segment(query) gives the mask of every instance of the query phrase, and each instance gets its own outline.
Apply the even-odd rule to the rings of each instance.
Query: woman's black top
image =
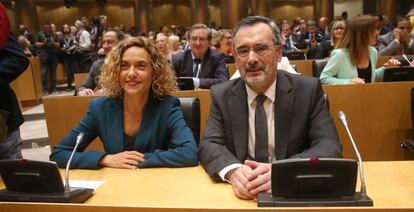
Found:
[[[367,68],[365,68],[361,69],[357,67],[358,75],[358,77],[364,79],[365,83],[370,83],[371,81],[372,72],[371,69],[371,63],[369,60],[369,64]]]
[[[137,136],[137,135],[130,136],[124,133],[124,150],[127,151],[132,151],[134,150],[134,146],[135,140]]]

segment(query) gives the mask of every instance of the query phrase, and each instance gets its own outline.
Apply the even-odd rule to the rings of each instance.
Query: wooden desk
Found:
[[[361,152],[361,156],[366,160],[396,160],[413,159],[412,152],[401,149],[399,144],[402,139],[410,137],[412,133],[410,103],[410,96],[411,88],[414,87],[414,82],[403,82],[399,83],[376,83],[361,85],[345,85],[323,86],[324,91],[328,96],[330,104],[330,112],[336,124],[341,142],[344,147],[344,156],[348,158],[356,158],[353,150],[344,128],[338,118],[338,111],[342,110],[346,114],[351,132]]]
[[[307,76],[313,76],[312,65],[313,60],[289,60],[290,64],[295,64],[297,72]]]
[[[90,73],[76,73],[75,72],[74,77],[75,88],[78,89],[82,84],[89,74]]]
[[[176,212],[221,211],[240,211],[249,212],[266,210],[295,212],[302,211],[363,211],[367,210],[380,212],[397,211],[414,211],[414,161],[395,161],[393,162],[365,162],[365,176],[368,195],[374,200],[374,207],[365,208],[361,207],[336,207],[278,208],[258,208],[255,201],[240,200],[234,196],[230,183],[213,183],[201,166],[186,168],[156,168],[136,170],[129,170],[105,168],[100,170],[71,170],[71,179],[84,180],[105,180],[104,184],[96,190],[94,195],[83,204],[22,203],[0,202],[0,211],[12,211],[49,212],[53,211],[66,212],[78,211],[83,212],[101,212],[118,211],[122,212],[137,211],[148,212],[152,211],[163,212],[172,211]],[[356,190],[360,191],[358,185]],[[4,187],[1,183],[0,187]]]
[[[236,65],[233,63],[229,63],[231,64],[226,64],[228,72],[228,78],[230,79],[236,71],[237,69]]]
[[[26,70],[15,80],[10,84],[22,106],[30,106],[38,104],[38,101],[41,99],[42,95],[41,73],[40,68],[40,58],[36,57],[29,58],[30,63]]]

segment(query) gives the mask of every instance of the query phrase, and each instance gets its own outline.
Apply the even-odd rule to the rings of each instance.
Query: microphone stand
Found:
[[[79,135],[77,137],[75,146],[71,154],[66,167],[65,172],[65,192],[70,192],[69,179],[69,171],[70,165],[72,161],[74,154],[75,153],[77,148],[79,144],[82,140],[84,135],[83,133],[79,133]]]
[[[365,206],[372,206],[373,204],[372,200],[369,198],[367,194],[365,180],[364,175],[364,171],[362,159],[359,151],[348,127],[348,123],[347,122],[346,117],[343,111],[338,111],[338,116],[341,122],[344,126],[346,130],[348,136],[352,144],[354,150],[357,156],[359,163],[359,168],[361,183],[361,188],[358,201],[363,205],[368,204]]]

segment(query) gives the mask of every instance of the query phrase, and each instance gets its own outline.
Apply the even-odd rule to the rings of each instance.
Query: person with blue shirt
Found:
[[[65,167],[74,147],[76,138],[79,133],[84,133],[84,137],[77,150],[71,164],[71,168],[97,169],[103,167],[107,167],[133,169],[151,167],[175,167],[194,166],[198,164],[197,149],[194,137],[183,116],[178,98],[168,95],[174,89],[175,83],[174,73],[167,62],[158,51],[155,45],[147,39],[142,37],[131,37],[119,43],[110,53],[103,64],[100,82],[101,86],[107,96],[97,98],[91,101],[88,111],[80,122],[54,149],[50,157],[51,161],[56,161],[60,167]],[[104,151],[83,151],[98,135],[103,143]]]

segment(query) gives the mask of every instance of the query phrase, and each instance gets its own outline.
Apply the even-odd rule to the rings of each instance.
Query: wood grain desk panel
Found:
[[[158,168],[135,170],[129,170],[105,168],[98,170],[72,170],[70,179],[85,180],[105,180],[104,184],[97,190],[93,196],[82,205],[78,204],[27,203],[15,203],[1,202],[0,211],[18,211],[47,212],[52,211],[67,212],[77,211],[81,212],[94,211],[175,211],[179,212],[206,211],[251,211],[277,210],[274,208],[258,208],[255,201],[240,200],[234,196],[230,183],[213,183],[201,166],[186,168]],[[367,210],[380,211],[414,211],[414,161],[393,161],[391,162],[365,162],[366,179],[368,195],[374,200],[374,207],[367,208],[347,207],[314,207],[304,208],[277,208],[278,211],[363,211]],[[4,187],[1,183],[0,187]]]
[[[297,72],[307,76],[313,76],[312,65],[313,60],[289,60],[290,64],[295,64]]]
[[[17,97],[20,102],[26,101],[39,100],[42,96],[41,74],[40,71],[40,61],[38,57],[30,57],[29,60],[29,64],[26,70],[15,80],[10,84],[14,91]]]
[[[57,145],[60,140],[70,132],[70,130],[78,124],[86,112],[90,101],[97,96],[57,96],[53,97],[49,96],[42,99],[45,113],[45,120],[46,120],[49,139],[49,143],[52,149]],[[98,137],[88,146],[87,150],[104,150],[102,143]]]
[[[90,73],[78,73],[74,74],[74,79],[75,87],[76,89],[80,87],[89,74]]]
[[[414,82],[402,82],[398,83],[376,83],[361,85],[345,85],[323,86],[324,91],[328,96],[330,104],[330,111],[337,127],[340,139],[344,147],[344,156],[348,157],[356,158],[353,150],[344,128],[338,118],[338,111],[342,110],[346,114],[351,132],[361,152],[362,157],[366,160],[394,160],[413,159],[412,152],[401,149],[399,144],[401,140],[412,135],[410,103],[411,88],[414,87]]]

